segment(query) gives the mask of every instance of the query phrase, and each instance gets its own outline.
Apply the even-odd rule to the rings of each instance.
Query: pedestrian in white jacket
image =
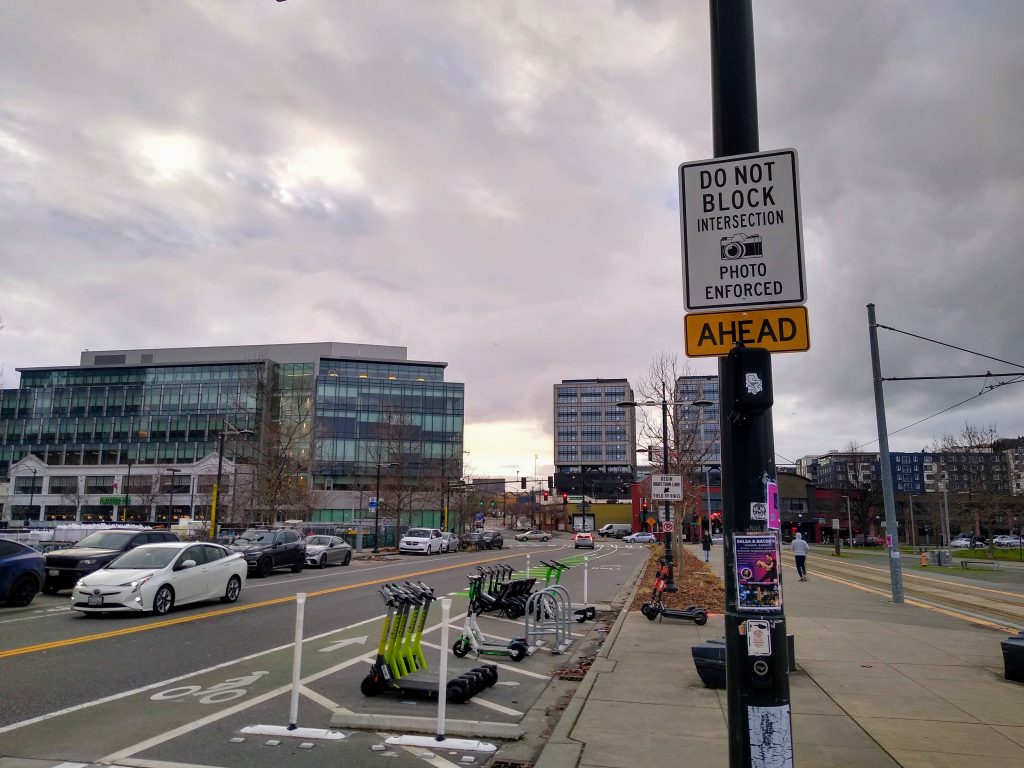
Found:
[[[806,557],[809,551],[809,544],[803,539],[802,534],[797,532],[791,544],[791,548],[796,562],[796,566],[800,581],[807,581],[806,568]]]

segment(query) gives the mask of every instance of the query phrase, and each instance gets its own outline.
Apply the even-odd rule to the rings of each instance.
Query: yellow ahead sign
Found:
[[[803,306],[757,310],[689,314],[685,316],[686,353],[689,357],[712,356],[726,356],[735,345],[763,348],[773,352],[790,352],[807,351],[810,345],[807,309]]]

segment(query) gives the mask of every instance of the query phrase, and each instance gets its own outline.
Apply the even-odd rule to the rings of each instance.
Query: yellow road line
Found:
[[[31,653],[68,647],[80,644],[119,637],[260,608],[291,602],[295,600],[295,595],[290,595],[249,604],[239,605],[198,614],[174,618],[116,630],[54,641],[0,651],[0,659],[23,655]],[[403,579],[463,568],[473,565],[509,558],[508,555],[499,556],[460,562],[456,564],[418,571],[401,575]],[[307,593],[307,598],[321,596],[391,582],[395,577],[387,577]]]

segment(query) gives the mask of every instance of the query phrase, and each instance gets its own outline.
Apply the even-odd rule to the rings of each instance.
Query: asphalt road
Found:
[[[607,603],[623,588],[647,553],[647,548],[600,541],[595,551],[575,550],[566,538],[547,543],[507,544],[504,551],[466,552],[430,557],[396,556],[296,574],[281,570],[268,579],[249,579],[237,605],[214,603],[181,608],[164,617],[118,616],[86,617],[70,611],[67,592],[55,597],[39,595],[29,608],[0,610],[0,673],[4,694],[0,699],[0,755],[44,760],[111,763],[132,758],[201,765],[273,764],[299,746],[286,738],[271,758],[262,739],[237,735],[243,726],[265,721],[288,724],[297,592],[306,592],[303,656],[303,726],[326,728],[335,709],[374,713],[428,714],[434,705],[384,696],[367,699],[358,690],[379,636],[384,607],[377,590],[386,581],[420,580],[433,587],[438,595],[453,594],[452,642],[456,638],[466,610],[466,576],[478,565],[504,561],[523,572],[528,554],[536,576],[542,559],[576,559],[577,565],[561,578],[576,603],[583,600],[583,555],[588,556],[586,575],[589,603]],[[518,664],[499,658],[499,684],[449,716],[517,723],[546,690],[555,671],[571,659],[541,651]],[[369,747],[382,739],[378,733],[353,733],[342,742],[323,743],[302,752],[308,765],[342,757],[350,764],[358,756],[379,755]],[[423,643],[430,667],[437,666],[440,610],[431,612]],[[491,637],[522,636],[523,624],[486,616],[480,622]],[[459,661],[449,654],[454,674],[480,663],[471,656]],[[415,763],[421,759],[410,751],[397,756]],[[580,625],[581,645],[587,628]]]

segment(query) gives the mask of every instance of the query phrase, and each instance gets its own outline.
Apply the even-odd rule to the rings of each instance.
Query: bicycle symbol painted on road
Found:
[[[151,700],[159,701],[177,699],[190,696],[197,697],[200,704],[214,704],[230,702],[245,696],[248,692],[244,686],[250,685],[269,673],[265,671],[257,671],[245,676],[233,678],[205,689],[201,686],[195,685],[178,686],[161,691],[151,696]]]

